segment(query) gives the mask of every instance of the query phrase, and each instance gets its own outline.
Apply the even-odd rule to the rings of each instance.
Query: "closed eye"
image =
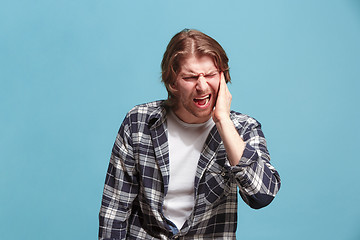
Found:
[[[182,79],[189,81],[196,81],[199,77],[201,75],[191,75],[189,76],[183,76]],[[217,76],[217,72],[211,72],[211,73],[204,75],[203,74],[204,78],[209,79],[211,79]]]
[[[186,76],[188,77],[183,77],[184,80],[197,80],[198,78],[198,76]]]
[[[211,73],[213,74],[208,74],[203,77],[207,78],[211,78],[216,76],[216,73]]]

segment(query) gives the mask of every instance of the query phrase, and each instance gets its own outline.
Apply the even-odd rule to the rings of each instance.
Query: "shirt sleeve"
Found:
[[[116,138],[112,151],[106,177],[99,217],[99,240],[110,240],[125,239],[127,234],[128,220],[131,213],[131,206],[138,193],[138,185],[136,173],[135,163],[130,135],[128,120],[126,118],[121,126]]]
[[[270,163],[270,157],[264,135],[261,129],[261,124],[254,119],[250,118],[246,121],[244,127],[239,132],[246,145],[241,159],[238,165],[232,167],[232,171],[235,176],[239,189],[240,197],[251,207],[257,209],[267,206],[272,201],[279,190],[281,183],[279,174]]]

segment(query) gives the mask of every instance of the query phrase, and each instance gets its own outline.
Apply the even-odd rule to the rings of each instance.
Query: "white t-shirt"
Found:
[[[214,124],[214,123],[211,117],[207,122],[199,124],[189,124],[182,121],[170,110],[167,120],[168,133],[169,153],[170,177],[168,191],[164,201],[163,210],[164,215],[180,229],[192,212],[194,204],[194,182],[198,163],[200,155],[207,137]]]

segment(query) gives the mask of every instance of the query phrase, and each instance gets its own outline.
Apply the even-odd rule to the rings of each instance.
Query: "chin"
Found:
[[[196,113],[192,114],[200,120],[201,118],[202,120],[205,119],[204,121],[206,121],[210,118],[212,114],[212,110],[205,109],[207,110],[205,111],[197,111]]]

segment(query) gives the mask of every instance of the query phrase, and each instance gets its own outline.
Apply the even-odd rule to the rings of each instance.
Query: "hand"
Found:
[[[227,154],[229,162],[233,167],[238,164],[241,158],[246,145],[240,136],[230,118],[230,110],[232,97],[227,86],[223,72],[220,72],[220,80],[217,99],[214,111],[212,113],[212,117],[215,123],[221,137],[223,141]]]
[[[223,72],[221,72],[220,75],[220,79],[217,97],[215,108],[212,113],[212,117],[214,122],[216,123],[225,120],[230,120],[230,110],[231,106],[232,96],[227,86]]]

